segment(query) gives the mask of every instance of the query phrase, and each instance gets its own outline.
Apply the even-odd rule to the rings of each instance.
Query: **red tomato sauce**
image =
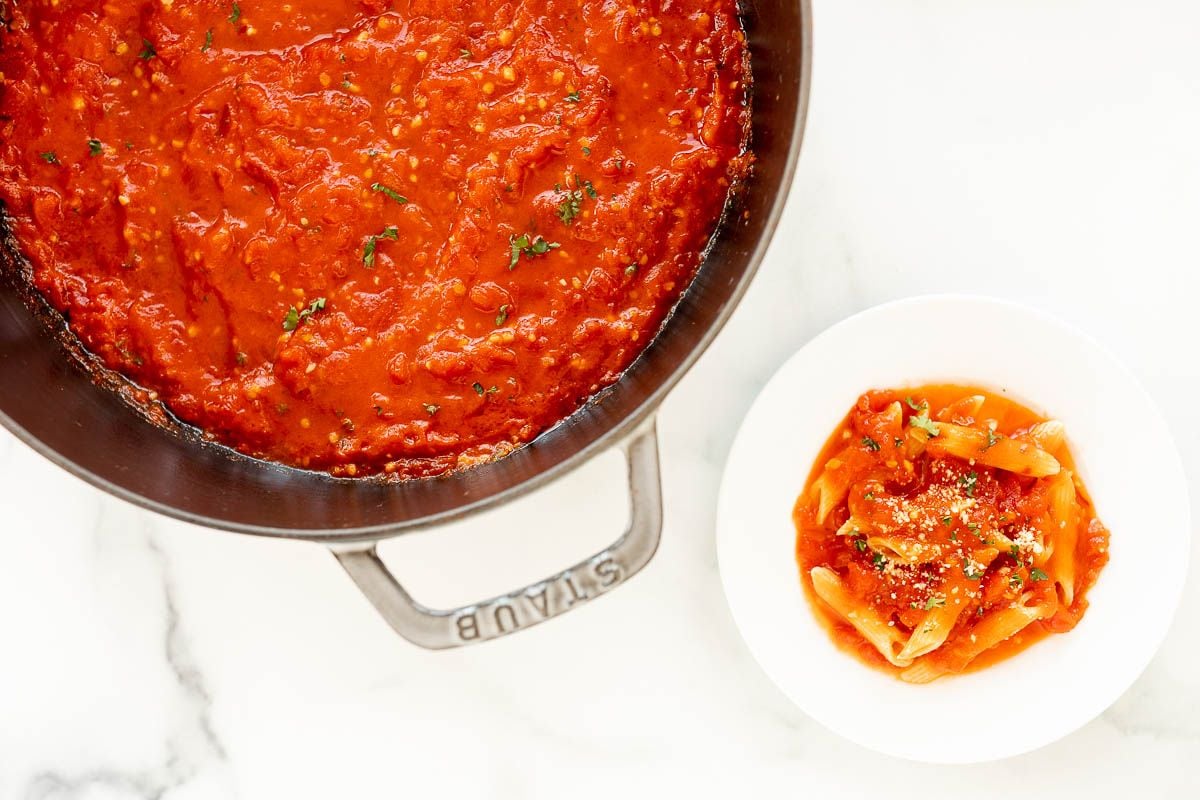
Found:
[[[1036,527],[1046,528],[1050,507],[1045,480],[937,451],[937,434],[917,457],[907,451],[912,429],[932,430],[949,422],[993,431],[985,448],[1004,438],[1031,442],[1029,430],[1046,419],[1011,399],[974,387],[938,384],[902,390],[878,390],[865,393],[825,443],[792,512],[797,532],[795,556],[803,588],[817,617],[838,647],[879,670],[900,674],[858,630],[817,596],[810,572],[815,566],[834,569],[857,602],[906,634],[916,629],[930,610],[948,602],[964,604],[944,645],[927,658],[941,661],[945,673],[969,672],[1006,659],[1049,635],[1073,630],[1088,608],[1087,594],[1109,560],[1109,533],[1097,517],[1089,495],[1079,482],[1073,536],[1073,596],[1068,604],[1057,592],[1052,568],[1043,562],[1044,548],[1054,548],[1056,539],[1025,538]],[[990,612],[1018,603],[1046,603],[1052,612],[968,660],[955,656],[956,645],[969,649],[978,623]],[[869,547],[869,532],[878,530],[944,554],[915,567],[892,570],[883,556]],[[823,523],[819,518],[818,496],[811,490],[827,468],[836,465],[839,483],[850,488]],[[1053,450],[1060,468],[1075,473],[1075,464],[1065,443]],[[866,531],[843,536],[838,530],[853,516]],[[883,412],[899,404],[902,415],[889,416]],[[976,410],[969,401],[975,395],[984,399]]]
[[[38,290],[62,313],[86,348],[211,438],[249,454],[342,476],[384,472],[404,478],[437,474],[503,455],[563,418],[624,370],[654,335],[696,268],[731,190],[748,169],[748,54],[733,0],[450,2],[446,0],[180,0],[36,3],[16,0],[0,44],[0,195]]]

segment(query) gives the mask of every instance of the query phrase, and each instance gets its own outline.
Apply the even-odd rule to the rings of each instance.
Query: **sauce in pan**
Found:
[[[65,1],[10,0],[7,31],[0,33],[0,189],[14,234],[32,265],[32,281],[91,352],[212,438],[251,455],[340,475],[428,476],[502,456],[563,418],[619,375],[648,343],[695,270],[732,188],[748,169],[747,49],[733,0],[660,0],[630,5],[607,0],[401,0]]]

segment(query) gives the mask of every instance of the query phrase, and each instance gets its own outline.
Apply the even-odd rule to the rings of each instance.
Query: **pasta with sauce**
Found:
[[[974,388],[935,384],[907,391],[871,391],[863,394],[824,447],[795,506],[796,556],[806,594],[836,643],[869,664],[894,673],[906,682],[921,683],[995,663],[1052,634],[1071,630],[1087,610],[1086,594],[1107,562],[1109,538],[1073,465],[1061,422],[1044,419],[1014,401]]]

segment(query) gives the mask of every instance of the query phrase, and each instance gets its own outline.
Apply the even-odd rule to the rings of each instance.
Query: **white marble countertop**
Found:
[[[608,597],[518,636],[451,653],[424,652],[395,637],[321,547],[223,534],[168,521],[109,498],[61,472],[4,433],[0,435],[0,798],[315,798],[432,797],[588,798],[627,794],[917,798],[1014,796],[1196,798],[1200,786],[1200,580],[1192,578],[1170,639],[1142,678],[1113,708],[1078,733],[1028,757],[974,768],[929,767],[885,759],[837,739],[789,705],[753,664],[725,609],[714,556],[713,507],[722,464],[742,414],[774,368],[816,332],[856,310],[905,295],[950,290],[1002,295],[1044,308],[1089,331],[1129,363],[1169,418],[1189,473],[1193,507],[1200,510],[1200,434],[1194,405],[1200,383],[1200,5],[1191,0],[1002,2],[998,0],[818,0],[815,80],[808,136],[785,222],[749,295],[718,342],[663,406],[660,425],[667,514],[662,548],[646,571]],[[386,544],[381,551],[420,599],[433,604],[466,603],[540,577],[606,544],[625,517],[620,459],[611,454],[535,496],[444,530]]]

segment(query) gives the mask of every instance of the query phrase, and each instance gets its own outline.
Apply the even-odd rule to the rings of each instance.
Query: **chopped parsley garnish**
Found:
[[[499,307],[495,320],[496,326],[502,326],[507,321],[508,317],[509,305],[505,304]]]
[[[941,519],[942,524],[948,526],[952,524],[953,517],[949,516],[943,516]]]
[[[867,548],[867,541],[863,538],[852,538],[852,543],[856,550],[861,553],[865,552]]]
[[[370,236],[364,246],[362,258],[364,266],[371,268],[375,265],[376,252],[379,239],[384,238],[394,240],[398,240],[398,229],[394,226],[388,226],[379,234]]]
[[[48,164],[55,165],[59,165],[60,163],[57,155],[54,151],[48,151],[40,153],[40,158]]]
[[[591,148],[587,146],[582,146],[581,149],[584,155],[586,156],[590,156],[591,154]]]
[[[967,474],[960,477],[959,482],[968,497],[974,497],[975,491],[977,487],[978,475],[976,471],[972,471]]]
[[[863,499],[868,500],[873,500],[874,498],[874,493],[870,491],[868,491],[863,495]]]
[[[1010,588],[1017,588],[1023,585],[1023,579],[1019,572],[1013,572],[1009,577],[1008,581]]]
[[[247,363],[248,357],[245,352],[239,351],[235,353],[235,361],[239,366],[243,366]]]
[[[435,414],[440,410],[440,406],[436,404],[423,404],[424,410],[431,416]]]
[[[905,401],[910,408],[915,411],[921,411],[925,406],[924,404],[918,405],[914,400],[912,396],[906,396]]]
[[[322,310],[326,307],[326,298],[320,297],[314,300],[305,308],[298,311],[293,307],[289,308],[282,325],[284,331],[290,332],[296,330],[304,320]]]
[[[557,214],[564,224],[570,225],[574,219],[581,212],[582,193],[578,190],[568,191],[565,198],[558,206]]]
[[[482,384],[478,382],[474,382],[472,387],[478,395],[483,396],[485,391],[485,390]]]
[[[572,91],[564,98],[567,102],[576,103],[581,101],[580,95],[578,91]]]
[[[392,188],[382,183],[377,182],[372,184],[370,188],[374,191],[381,193],[398,203],[403,205],[408,203],[408,199]]]
[[[949,538],[951,542],[957,543],[959,540],[956,532],[950,531]]]
[[[997,443],[1000,439],[990,427],[987,431],[987,443],[984,449],[986,450],[989,449]]]
[[[556,242],[550,242],[540,236],[533,237],[528,233],[518,236],[514,235],[510,236],[510,255],[509,270],[515,269],[522,254],[531,259],[539,255],[543,255],[552,249],[559,248],[560,244]]]
[[[94,157],[102,154],[103,150],[103,145],[101,141],[97,139],[89,139],[88,142],[89,152],[89,156]]]
[[[918,415],[911,417],[909,421],[911,425],[925,431],[931,438],[939,435],[940,431],[939,427],[930,420],[927,408]]]
[[[1021,561],[1020,550],[1021,549],[1015,544],[1010,547],[1009,552],[1013,559],[1017,560],[1019,562]]]
[[[983,574],[983,570],[976,572],[973,564],[969,562],[964,567],[964,574],[967,579],[972,580],[979,580]]]
[[[557,210],[557,214],[564,224],[570,225],[582,210],[582,203],[585,196],[591,199],[597,199],[598,193],[590,180],[581,180],[577,174],[573,177],[575,188],[565,190],[564,199],[560,203]],[[555,188],[560,191],[564,190],[556,184]]]
[[[213,43],[214,32],[211,28],[206,31],[204,43],[200,48],[201,52],[207,52],[211,47]]]
[[[237,2],[233,2],[231,8],[231,13],[227,19],[230,24],[236,25],[239,21],[242,14],[240,6]]]
[[[935,597],[931,596],[926,601],[922,610],[929,611],[935,608],[944,607],[945,605],[945,599],[940,597]]]
[[[139,54],[138,57],[143,60],[148,60],[157,55],[154,45],[148,40],[144,38],[142,40],[143,44],[143,48]]]
[[[1038,568],[1033,568],[1030,573],[1030,581],[1043,581],[1049,579],[1047,573]]]
[[[874,567],[880,570],[883,570],[886,564],[886,560],[882,553],[875,552],[872,559],[872,563]]]
[[[881,446],[877,441],[868,436],[863,436],[860,442],[871,451],[879,451]]]

